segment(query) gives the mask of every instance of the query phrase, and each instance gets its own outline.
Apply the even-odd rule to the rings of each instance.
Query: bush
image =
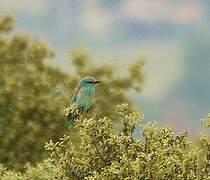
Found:
[[[11,170],[7,170],[6,168],[1,165],[0,168],[0,179],[3,180],[47,180],[62,179],[66,179],[64,178],[63,178],[62,174],[58,173],[60,172],[60,170],[59,166],[54,166],[51,162],[50,160],[47,160],[36,164],[35,166],[28,164],[25,167],[25,171],[24,173],[16,172]]]
[[[127,104],[119,105],[119,114],[121,115],[123,124],[122,128],[119,132],[114,129],[112,121],[106,117],[100,119],[81,117],[77,121],[74,128],[78,129],[81,140],[80,146],[75,146],[72,142],[69,136],[64,135],[58,142],[49,141],[45,147],[50,156],[48,160],[38,163],[35,166],[28,164],[24,167],[25,171],[22,173],[8,170],[0,164],[0,180],[51,180],[60,179],[64,180],[73,179],[123,179],[162,180],[203,179],[209,179],[210,175],[210,142],[208,137],[203,135],[200,139],[197,145],[191,143],[186,132],[182,132],[176,135],[170,127],[160,128],[156,122],[149,122],[144,126],[141,121],[145,118],[142,113],[129,113]],[[140,122],[141,132],[140,137],[134,139],[133,134],[136,124]],[[205,127],[208,127],[210,117],[202,120]]]
[[[113,124],[111,120],[105,117],[100,119],[94,118],[88,118],[82,117],[76,122],[75,127],[79,132],[81,142],[79,147],[75,147],[73,143],[71,142],[70,137],[65,135],[57,142],[50,141],[45,147],[47,151],[49,151],[53,165],[61,167],[60,172],[67,178],[74,179],[161,179],[208,179],[210,176],[210,141],[206,136],[202,136],[199,141],[202,146],[196,146],[190,142],[187,132],[182,132],[176,135],[171,127],[160,128],[156,122],[149,122],[145,125],[142,124],[143,117],[143,113],[128,113],[128,105],[124,104],[119,106],[119,113],[122,118],[123,126],[120,132],[118,132],[113,128]],[[136,125],[140,120],[141,134],[140,133],[141,138],[136,139],[132,136]],[[209,121],[208,117],[206,121]]]

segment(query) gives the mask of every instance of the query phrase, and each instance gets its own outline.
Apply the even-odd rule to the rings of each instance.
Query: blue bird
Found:
[[[95,87],[100,81],[92,77],[85,77],[80,80],[78,85],[72,94],[73,94],[72,97],[70,101],[70,106],[74,107],[75,108],[80,110],[78,111],[84,111],[88,112],[93,103],[95,92]],[[67,117],[67,119],[64,126],[67,130],[74,123],[78,116],[78,114],[70,113],[69,113]]]

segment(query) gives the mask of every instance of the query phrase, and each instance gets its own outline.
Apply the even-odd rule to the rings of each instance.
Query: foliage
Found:
[[[201,119],[201,122],[203,126],[209,128],[210,126],[210,113],[209,113],[207,118]]]
[[[88,75],[96,77],[103,82],[97,89],[97,105],[93,109],[100,115],[105,115],[109,117],[116,117],[115,104],[126,102],[130,102],[126,92],[133,89],[138,91],[141,89],[143,80],[142,69],[144,62],[140,60],[130,66],[127,75],[120,77],[116,77],[117,68],[107,64],[96,66],[86,54],[77,49],[72,51],[72,64],[71,73],[68,74],[61,71],[61,70],[50,65],[46,61],[52,59],[54,53],[45,46],[41,41],[31,39],[24,35],[19,35],[14,32],[13,27],[14,27],[12,17],[7,17],[0,21],[0,85],[1,83],[0,93],[0,162],[5,163],[8,168],[22,169],[24,164],[28,162],[36,162],[47,157],[43,151],[43,144],[50,139],[56,140],[63,135],[64,130],[63,126],[65,119],[63,114],[63,110],[69,103],[70,96],[72,91],[75,87],[81,77]],[[67,132],[72,139],[76,138],[75,134]]]
[[[61,179],[65,180],[61,174],[59,173],[60,169],[60,168],[53,165],[52,164],[49,160],[48,160],[38,163],[34,166],[27,164],[25,168],[25,172],[24,173],[16,172],[11,170],[7,170],[6,168],[1,165],[0,168],[0,176],[1,180],[46,180]]]
[[[129,113],[127,104],[123,104],[119,106],[119,113],[122,118],[123,128],[118,132],[114,129],[112,121],[106,117],[100,119],[81,117],[76,123],[75,128],[79,129],[81,140],[80,146],[77,150],[69,136],[65,135],[57,142],[50,141],[45,147],[51,157],[48,160],[38,163],[34,166],[29,164],[25,165],[25,172],[23,173],[8,170],[0,164],[0,179],[5,180],[50,180],[61,179],[65,180],[72,179],[144,179],[158,179],[162,180],[167,179],[197,179],[209,179],[210,175],[210,139],[206,136],[202,135],[199,142],[201,146],[195,146],[190,142],[186,132],[182,132],[176,135],[170,127],[165,128],[161,128],[154,122],[149,122],[145,125],[141,122],[144,118],[143,113]],[[136,125],[140,123],[141,131],[141,138],[136,139],[132,136]]]
[[[51,138],[55,139],[56,135],[61,135],[58,127],[62,128],[62,123],[61,119],[62,115],[62,110],[61,103],[64,103],[65,98],[61,96],[55,96],[55,88],[62,79],[67,84],[67,77],[58,70],[54,68],[49,67],[44,64],[43,59],[51,57],[51,53],[40,41],[31,41],[25,36],[14,35],[10,37],[0,36],[0,84],[1,82],[0,96],[0,154],[1,152],[0,161],[7,164],[8,167],[12,167],[19,168],[28,161],[35,161],[44,157],[43,153],[42,145],[47,139]]]
[[[208,179],[210,176],[210,141],[206,136],[202,136],[200,140],[201,146],[194,146],[189,140],[187,132],[182,132],[176,135],[171,127],[160,128],[156,122],[149,122],[145,125],[142,124],[143,117],[143,113],[129,113],[127,104],[123,104],[119,106],[119,113],[122,118],[123,126],[120,132],[117,132],[113,127],[112,120],[106,117],[97,119],[98,118],[88,118],[82,117],[77,121],[75,126],[79,131],[81,142],[80,146],[76,148],[68,136],[65,135],[57,142],[50,141],[45,147],[47,151],[49,151],[51,159],[54,165],[61,167],[60,171],[66,178],[73,179],[152,179],[174,179],[178,180],[187,179]],[[141,131],[141,138],[136,140],[133,136],[133,132],[138,121],[140,121]],[[201,161],[200,159],[202,153],[203,158]]]

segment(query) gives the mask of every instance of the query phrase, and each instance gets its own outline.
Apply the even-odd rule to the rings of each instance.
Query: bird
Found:
[[[83,78],[79,81],[79,83],[72,93],[72,96],[70,102],[70,107],[73,107],[77,109],[82,113],[83,112],[88,112],[92,105],[94,100],[95,92],[95,86],[101,82],[93,77],[88,76]],[[64,128],[68,130],[78,117],[79,116],[78,112],[77,114],[71,112],[67,115],[67,119],[64,125]]]

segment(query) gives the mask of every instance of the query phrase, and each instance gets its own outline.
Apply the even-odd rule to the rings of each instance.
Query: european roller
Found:
[[[75,108],[80,111],[84,112],[88,112],[88,111],[91,107],[93,103],[95,92],[95,87],[100,81],[92,77],[85,77],[80,80],[78,85],[74,91],[73,90],[72,96],[70,102],[70,106]],[[67,117],[67,119],[64,126],[67,130],[73,124],[79,115],[74,113],[70,112]]]

